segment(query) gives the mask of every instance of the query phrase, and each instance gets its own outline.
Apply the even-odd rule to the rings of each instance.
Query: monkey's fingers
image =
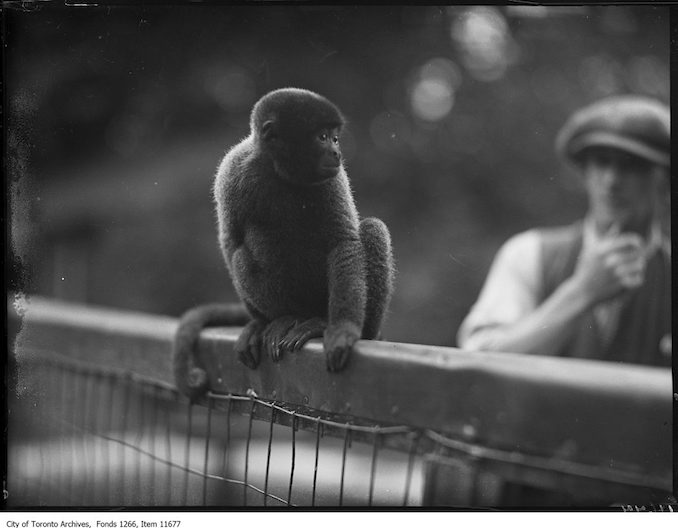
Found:
[[[282,343],[287,333],[298,323],[297,319],[291,316],[284,316],[273,320],[268,325],[263,332],[262,337],[262,346],[268,353],[275,363],[281,359],[283,351]]]
[[[320,318],[313,318],[304,321],[290,329],[286,336],[282,340],[281,345],[284,351],[294,353],[301,349],[310,339],[322,337],[326,328],[326,324],[324,320]]]
[[[336,330],[334,331],[325,333],[324,346],[326,353],[327,367],[329,371],[336,372],[344,369],[348,361],[354,345],[359,336],[352,332],[344,330]]]
[[[334,372],[340,371],[344,369],[352,351],[352,346],[347,345],[343,346],[340,346],[327,350],[327,367],[329,371]]]

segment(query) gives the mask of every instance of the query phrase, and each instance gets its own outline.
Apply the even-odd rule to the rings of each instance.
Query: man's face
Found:
[[[654,216],[658,203],[662,181],[665,176],[664,169],[643,159],[620,150],[611,148],[594,147],[586,150],[583,155],[582,164],[585,183],[588,195],[590,212],[598,229],[606,230],[614,224],[618,225],[621,231],[633,231],[645,235]]]

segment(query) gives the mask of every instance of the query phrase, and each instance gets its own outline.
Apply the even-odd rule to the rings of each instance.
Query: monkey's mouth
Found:
[[[341,164],[340,162],[333,162],[329,163],[324,163],[320,165],[320,172],[327,175],[334,176],[338,173],[340,168]]]
[[[330,156],[323,156],[321,160],[320,161],[320,165],[323,167],[332,167],[336,168],[340,166],[341,164],[341,159],[340,157]]]

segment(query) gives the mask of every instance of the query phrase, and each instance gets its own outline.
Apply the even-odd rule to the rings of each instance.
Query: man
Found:
[[[532,230],[513,236],[499,251],[478,299],[459,329],[458,346],[470,350],[491,350],[531,354],[555,355],[663,366],[671,365],[671,289],[670,238],[662,232],[661,216],[668,211],[670,158],[670,111],[659,102],[636,96],[606,98],[576,112],[563,127],[556,140],[556,150],[581,173],[588,197],[589,208],[585,219],[570,226]]]

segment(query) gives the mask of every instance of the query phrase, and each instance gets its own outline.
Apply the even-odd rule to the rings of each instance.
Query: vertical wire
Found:
[[[63,365],[54,364],[55,391],[53,396],[56,407],[55,407],[53,416],[56,420],[56,428],[58,452],[54,454],[55,461],[56,473],[53,504],[63,506],[63,493],[66,488],[66,481],[67,463],[65,457],[66,443],[65,439],[66,431],[65,421],[66,417],[66,402],[65,404],[66,378],[65,369]]]
[[[52,405],[49,418],[53,425],[52,432],[54,436],[54,447],[58,449],[58,453],[52,450],[51,455],[52,462],[50,472],[52,477],[50,480],[50,498],[52,506],[58,504],[57,498],[62,489],[63,453],[61,443],[62,417],[63,408],[61,405],[61,381],[62,383],[61,368],[56,364],[52,362],[50,379],[51,381],[51,387],[49,400]]]
[[[61,370],[60,412],[59,410],[60,424],[59,456],[58,458],[61,462],[61,466],[62,480],[59,488],[64,490],[67,497],[72,484],[71,480],[72,472],[72,465],[68,464],[66,457],[67,447],[66,432],[67,434],[67,399],[66,394],[68,383],[68,374],[66,369],[62,365]]]
[[[252,427],[253,419],[255,411],[256,400],[252,399],[251,403],[251,407],[249,417],[248,433],[246,445],[245,462],[244,474],[243,499],[243,506],[247,506],[248,473],[249,467],[249,456],[250,446],[252,434]]]
[[[424,506],[430,506],[436,504],[436,494],[438,485],[438,481],[440,477],[440,469],[444,451],[443,446],[440,442],[435,441],[435,446],[427,457],[426,478],[423,497]]]
[[[43,500],[45,473],[45,467],[44,452],[43,454],[44,447],[43,442],[38,442],[39,464],[39,476],[37,482],[37,490],[36,495],[37,501],[39,506],[44,506]]]
[[[127,445],[126,447],[128,431],[128,417],[130,405],[130,398],[131,386],[129,377],[124,380],[121,386],[123,391],[122,412],[122,417],[121,430],[120,434],[123,441],[120,445],[120,453],[122,474],[121,475],[121,482],[124,483],[127,481],[126,474],[127,476]],[[123,485],[121,492],[122,501],[123,505],[127,505],[127,494],[128,486]],[[130,496],[129,501],[131,502],[133,496]]]
[[[104,466],[105,476],[104,474],[105,486],[104,501],[106,505],[112,505],[112,488],[113,490],[112,480],[111,455],[110,457],[111,441],[106,439],[102,445],[102,457]],[[112,431],[113,415],[113,379],[110,374],[105,376],[105,383],[107,390],[107,408],[104,426],[106,436],[109,437]]]
[[[76,439],[76,432],[79,421],[79,414],[81,411],[78,405],[83,401],[83,396],[80,392],[80,384],[79,379],[75,371],[71,371],[71,385],[73,389],[70,400],[72,413],[72,417],[69,424],[70,428],[71,460],[70,458],[71,474],[71,484],[69,499],[69,505],[75,505],[75,497],[79,494],[78,483],[79,477],[76,466],[76,462],[79,458],[78,447]]]
[[[187,505],[188,499],[188,485],[190,462],[190,446],[192,437],[193,421],[193,405],[189,400],[187,414],[188,426],[187,437],[185,445],[184,460],[184,468],[183,491],[183,499],[182,506]]]
[[[51,400],[56,406],[52,414],[52,418],[54,421],[54,426],[55,440],[59,447],[58,452],[54,454],[53,460],[54,476],[52,480],[52,497],[55,497],[62,488],[62,471],[63,463],[62,458],[63,454],[62,447],[62,437],[61,432],[62,428],[61,415],[61,411],[64,407],[61,405],[61,383],[60,385],[61,376],[60,368],[54,364],[53,369],[53,375],[50,377],[53,383],[53,389],[51,395]]]
[[[108,481],[107,478],[107,466],[105,462],[103,454],[104,450],[103,440],[100,436],[105,433],[102,423],[110,414],[111,410],[103,390],[104,383],[104,378],[102,373],[98,372],[95,375],[94,398],[93,396],[94,424],[95,435],[93,437],[94,452],[95,480],[96,483],[103,483],[103,486],[97,484],[94,488],[95,490],[94,497],[95,505],[101,505],[105,500],[107,493],[106,485]]]
[[[347,455],[347,450],[351,431],[350,427],[346,427],[344,435],[344,440],[342,454],[342,463],[341,470],[340,487],[339,502],[339,506],[343,506],[344,482],[345,474],[345,470]]]
[[[171,414],[169,404],[165,408],[165,420],[166,424],[165,433],[165,442],[166,456],[168,461],[173,462],[171,443]],[[166,495],[165,506],[171,505],[172,499],[172,474],[174,470],[173,465],[166,465]]]
[[[152,389],[152,393],[149,397],[149,401],[151,416],[149,421],[151,430],[149,442],[149,449],[152,454],[157,457],[159,451],[156,449],[157,439],[158,400],[159,398],[158,394],[160,389],[155,385]],[[156,493],[156,468],[158,463],[157,458],[151,458],[150,463],[149,475],[150,487],[150,503],[152,506],[156,505],[157,500]]]
[[[63,497],[62,493],[65,488],[65,474],[66,464],[64,458],[64,436],[65,432],[64,421],[64,412],[65,408],[64,397],[64,384],[65,378],[63,365],[53,364],[53,371],[54,391],[52,394],[52,400],[55,406],[51,416],[54,421],[55,429],[55,445],[57,452],[53,453],[55,477],[53,481],[52,505],[60,505]]]
[[[229,395],[228,401],[228,405],[226,407],[226,442],[223,450],[221,453],[221,473],[223,477],[228,477],[228,460],[229,450],[231,442],[231,406],[234,404]]]
[[[68,423],[69,433],[68,437],[70,445],[69,444],[70,459],[68,463],[70,469],[69,473],[68,492],[68,505],[73,505],[76,489],[76,471],[75,462],[78,458],[77,448],[75,440],[75,430],[77,423],[77,418],[79,409],[76,403],[82,400],[82,395],[78,394],[78,379],[75,372],[71,370],[69,373],[70,381],[66,386],[70,385],[72,389],[70,393],[66,396],[71,412]],[[70,394],[70,399],[67,398]]]
[[[44,414],[41,418],[46,428],[50,429],[47,433],[49,438],[52,438],[51,424],[48,419],[48,415],[52,413],[52,409],[47,409],[47,405],[53,405],[54,399],[52,394],[54,383],[53,376],[50,376],[50,370],[51,366],[46,364],[41,367],[43,375],[46,380],[44,384],[45,390],[42,394],[41,400],[41,414]],[[39,442],[38,446],[40,459],[40,477],[38,483],[38,487],[37,500],[41,505],[45,505],[45,497],[49,496],[49,492],[51,485],[53,469],[52,463],[45,467],[44,460],[44,452],[45,447],[44,442]]]
[[[472,472],[472,479],[469,502],[468,506],[475,506],[478,504],[479,478],[479,465],[477,460],[475,460],[469,464]]]
[[[83,497],[83,487],[86,482],[86,464],[83,464],[84,455],[83,426],[86,403],[87,403],[87,388],[85,379],[79,372],[74,371],[75,380],[77,381],[78,389],[74,392],[78,401],[74,406],[76,417],[73,422],[74,426],[73,432],[74,442],[74,454],[73,463],[77,484],[77,498]],[[81,499],[77,502],[72,505],[84,505]],[[78,464],[83,467],[78,469]]]
[[[413,471],[414,462],[416,454],[418,449],[421,436],[418,432],[410,435],[410,447],[408,455],[408,463],[406,477],[404,497],[403,502],[403,506],[407,506],[409,499],[409,494],[410,490]]]
[[[208,478],[207,474],[208,470],[208,462],[211,432],[211,425],[213,405],[213,398],[208,397],[207,415],[206,434],[203,469],[203,478],[202,501],[202,505],[206,507],[207,497],[207,488]]]
[[[229,394],[226,416],[226,439],[224,448],[222,452],[222,476],[226,478],[228,477],[229,462],[230,454],[231,425],[231,418],[232,400]]]
[[[376,472],[376,468],[377,454],[379,446],[380,441],[379,426],[376,426],[373,433],[374,437],[371,463],[370,482],[368,501],[368,506],[372,506],[373,498],[374,487]]]
[[[316,491],[317,477],[318,461],[319,457],[319,448],[321,432],[321,428],[320,417],[316,417],[316,436],[315,455],[314,472],[313,476],[312,495],[312,500],[311,507],[315,506]]]
[[[90,388],[91,376],[86,376],[82,371],[78,374],[82,380],[82,384],[84,389],[84,395],[82,407],[82,411],[80,417],[80,437],[82,456],[79,461],[82,465],[82,489],[80,495],[80,506],[88,505],[87,500],[88,493],[91,487],[89,484],[90,478],[89,447],[90,433],[88,419],[91,406],[91,399]]]
[[[77,448],[75,436],[75,428],[78,422],[77,418],[79,409],[75,401],[82,401],[82,397],[78,392],[78,378],[75,372],[71,371],[72,383],[71,385],[74,389],[71,395],[71,400],[72,418],[70,431],[71,457],[70,463],[71,473],[71,478],[69,492],[69,505],[73,505],[74,501],[76,484],[76,461],[78,458]]]
[[[296,434],[297,420],[296,411],[293,411],[292,418],[292,448],[291,465],[290,478],[288,492],[288,506],[292,505],[291,497],[292,493],[293,482],[295,466],[296,450]]]
[[[265,507],[267,505],[269,474],[271,454],[273,433],[273,426],[276,412],[275,407],[271,407],[271,415],[269,431],[269,436],[267,452],[267,457],[265,474],[264,493],[263,502]]]
[[[80,461],[83,467],[82,473],[83,477],[83,483],[82,492],[80,493],[81,499],[80,505],[84,506],[88,506],[88,496],[91,488],[90,481],[89,443],[90,437],[90,428],[88,422],[89,415],[91,407],[91,395],[90,391],[91,377],[81,372],[80,374],[84,390],[84,394],[82,410],[80,417],[81,444],[82,454]]]
[[[21,457],[22,459],[23,471],[19,471],[21,486],[22,491],[29,497],[33,494],[33,489],[34,484],[31,478],[32,469],[31,466],[31,457],[25,455]],[[16,480],[19,482],[19,479]]]
[[[136,408],[138,416],[138,421],[136,429],[136,435],[135,442],[136,448],[135,452],[134,477],[137,503],[142,506],[143,502],[143,490],[141,474],[142,456],[141,452],[144,435],[145,409],[144,410],[145,398],[145,392],[137,387],[137,401]]]
[[[39,505],[44,505],[44,499],[43,495],[46,495],[45,489],[49,489],[48,475],[51,477],[52,468],[46,469],[44,461],[44,449],[45,447],[43,442],[38,442],[39,462],[39,476],[37,486],[37,491],[36,498]],[[35,375],[38,379],[38,383],[41,384],[39,371],[42,371],[42,377],[50,381],[44,384],[45,389],[40,398],[40,413],[43,414],[42,420],[46,422],[47,416],[43,416],[50,411],[46,408],[49,402],[54,401],[51,397],[52,381],[48,371],[49,365],[41,365]]]
[[[92,471],[91,472],[93,484],[85,489],[91,493],[91,501],[93,505],[97,505],[97,496],[99,489],[97,482],[101,480],[97,472],[98,465],[97,451],[99,427],[98,426],[98,419],[101,412],[107,412],[108,408],[102,411],[99,410],[100,393],[99,395],[100,379],[100,374],[94,373],[88,376],[90,390],[89,425],[92,429],[87,432],[87,444],[91,447],[88,451],[91,458]],[[88,465],[90,461],[85,461]]]
[[[27,457],[27,468],[30,472],[26,474],[27,484],[29,490],[29,495],[33,500],[39,504],[40,496],[43,487],[44,473],[45,472],[41,454],[42,446],[37,445],[38,456]],[[45,389],[43,381],[45,376],[45,372],[39,372],[45,369],[42,365],[37,365],[30,374],[32,379],[28,382],[34,386],[41,389],[35,395],[35,400],[32,406],[36,416],[40,417],[40,414],[45,412]]]

